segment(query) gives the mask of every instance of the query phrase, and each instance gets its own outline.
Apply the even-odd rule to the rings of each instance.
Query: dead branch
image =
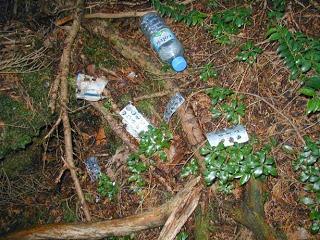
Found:
[[[200,194],[201,188],[199,187],[189,194],[178,204],[177,208],[173,211],[163,227],[161,232],[158,238],[158,240],[173,240],[179,232],[185,223],[193,212],[197,206],[200,198]]]
[[[63,124],[64,130],[65,152],[65,161],[74,183],[76,192],[80,201],[82,207],[87,221],[91,221],[91,218],[88,207],[86,203],[82,189],[77,175],[73,158],[73,154],[72,137],[71,128],[69,119],[67,106],[69,101],[68,90],[68,84],[67,77],[69,73],[70,62],[71,48],[77,34],[80,28],[80,18],[79,9],[76,14],[71,28],[65,42],[65,48],[64,48],[59,67],[59,72],[55,80],[51,90],[51,99],[49,106],[54,113],[56,103],[57,93],[60,82],[61,82],[61,97],[60,101],[61,105],[61,119]],[[83,2],[82,0],[78,0],[77,5],[80,10],[81,5],[82,7]]]
[[[59,66],[59,72],[52,85],[50,91],[50,97],[49,108],[51,109],[52,113],[55,112],[56,102],[58,94],[58,90],[60,85],[60,82],[62,82],[62,79],[66,79],[69,72],[70,61],[71,49],[76,37],[80,27],[80,22],[78,19],[78,14],[75,14],[76,18],[74,20],[70,30],[64,42],[64,47]],[[78,0],[78,3],[82,1]],[[81,4],[77,4],[78,6]]]
[[[19,240],[50,239],[84,239],[88,240],[95,239],[99,239],[110,236],[122,236],[146,229],[158,227],[163,225],[173,210],[177,208],[181,202],[183,202],[186,197],[190,195],[194,196],[200,189],[196,187],[200,180],[199,177],[188,182],[182,190],[171,200],[160,206],[143,213],[119,219],[105,221],[93,223],[54,224],[44,225],[10,234],[0,239],[13,240]]]

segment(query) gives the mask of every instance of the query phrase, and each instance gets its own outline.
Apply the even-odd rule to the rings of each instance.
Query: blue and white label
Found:
[[[151,43],[153,47],[156,51],[164,44],[171,40],[176,39],[176,38],[173,32],[168,28],[164,28],[157,32],[152,35],[151,39]]]

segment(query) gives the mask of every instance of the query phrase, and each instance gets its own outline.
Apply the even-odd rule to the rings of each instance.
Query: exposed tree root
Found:
[[[0,239],[14,240],[57,239],[84,239],[88,240],[95,239],[99,239],[110,236],[124,236],[138,231],[161,226],[166,222],[172,211],[179,207],[185,200],[189,196],[196,196],[199,190],[197,186],[200,179],[196,178],[187,183],[185,187],[171,200],[162,205],[161,206],[139,214],[119,219],[105,221],[93,223],[53,224],[45,225],[10,234]]]

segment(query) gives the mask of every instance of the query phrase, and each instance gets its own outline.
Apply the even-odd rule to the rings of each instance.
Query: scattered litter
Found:
[[[85,162],[86,168],[89,174],[91,181],[93,182],[97,180],[101,172],[101,169],[97,161],[97,158],[95,157],[89,157]]]
[[[122,122],[126,125],[126,129],[129,133],[131,135],[137,139],[139,139],[139,134],[148,130],[148,126],[151,125],[138,111],[135,106],[133,106],[130,102],[127,106],[120,111],[120,115],[122,116],[123,120]]]
[[[181,94],[180,93],[176,93],[169,101],[166,107],[164,114],[164,120],[168,123],[171,117],[176,111],[183,103],[185,100]]]
[[[77,86],[76,97],[79,99],[84,99],[90,101],[97,101],[103,98],[102,93],[107,83],[107,79],[103,76],[98,78],[95,78],[91,76],[79,73],[77,76]]]
[[[137,77],[138,76],[135,72],[131,71],[127,76],[129,79],[133,79]]]
[[[206,136],[211,146],[216,146],[221,142],[223,142],[224,146],[231,146],[235,143],[244,143],[248,141],[249,139],[248,133],[243,125],[238,125],[231,128],[220,130],[213,132],[207,133]]]

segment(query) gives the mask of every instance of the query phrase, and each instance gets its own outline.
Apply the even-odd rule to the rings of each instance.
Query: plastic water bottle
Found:
[[[154,50],[158,53],[161,60],[170,64],[175,71],[180,72],[184,70],[187,66],[187,62],[183,56],[184,50],[181,42],[177,39],[175,35],[165,23],[162,18],[161,18],[155,13],[146,13],[141,19],[141,28],[145,36],[149,39]]]

